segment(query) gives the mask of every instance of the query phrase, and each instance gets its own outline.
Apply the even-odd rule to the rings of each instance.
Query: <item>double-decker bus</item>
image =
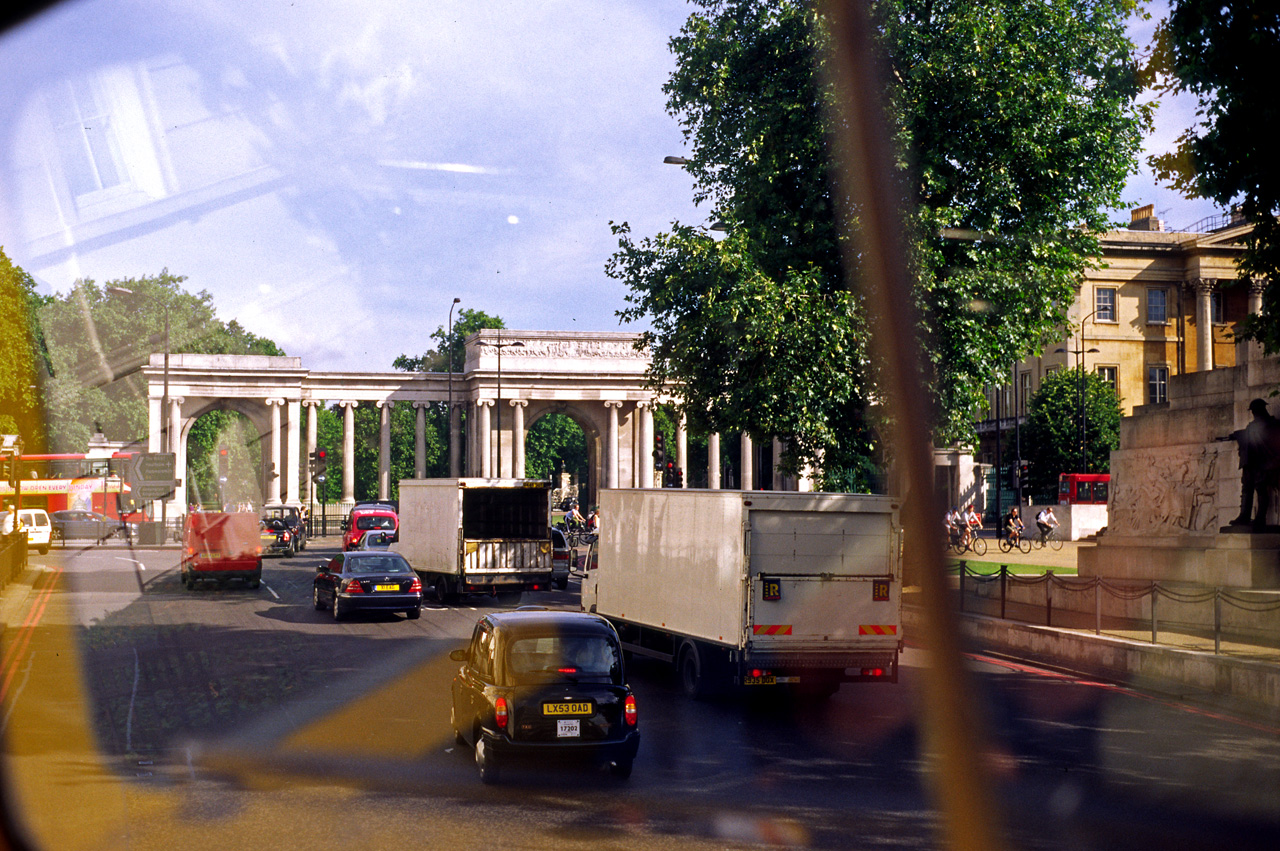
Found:
[[[109,456],[92,456],[81,454],[59,454],[25,455],[18,457],[21,507],[43,508],[50,513],[66,509],[91,510],[113,518],[131,520],[141,519],[141,506],[136,506],[130,497],[130,489],[123,477],[125,467],[133,453],[117,452]],[[16,490],[8,481],[0,481],[0,500],[11,504]]]

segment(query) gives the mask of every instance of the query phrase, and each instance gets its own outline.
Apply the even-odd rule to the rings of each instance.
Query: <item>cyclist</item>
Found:
[[[958,507],[953,507],[944,515],[944,525],[949,545],[956,546],[960,542],[961,536],[960,528],[962,524],[962,513]]]
[[[970,542],[982,525],[981,520],[975,509],[974,504],[970,503],[967,508],[962,519],[963,524],[962,537],[962,544],[965,548],[969,547]]]
[[[1057,528],[1059,524],[1053,513],[1052,506],[1047,506],[1036,514],[1036,522],[1040,532],[1040,536],[1041,544],[1044,544],[1052,530]]]
[[[1015,545],[1019,539],[1024,526],[1020,516],[1020,509],[1016,506],[1012,506],[1005,518],[1005,530],[1006,536],[1011,545]]]

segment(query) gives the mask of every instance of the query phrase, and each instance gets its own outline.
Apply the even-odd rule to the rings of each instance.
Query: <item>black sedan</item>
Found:
[[[52,527],[52,535],[54,539],[65,541],[70,540],[91,540],[100,542],[115,537],[125,538],[129,536],[130,528],[126,522],[93,511],[73,509],[52,512],[50,516]]]
[[[316,610],[330,609],[335,620],[340,620],[349,613],[357,611],[402,611],[411,619],[418,619],[421,613],[422,593],[421,581],[403,556],[392,552],[376,551],[341,552],[326,565],[321,567],[313,582],[313,602]]]
[[[449,658],[464,663],[452,683],[451,721],[457,743],[474,747],[475,760],[483,783],[497,782],[501,764],[518,758],[544,759],[560,757],[608,767],[616,777],[629,778],[639,743],[636,700],[624,677],[622,652],[616,631],[604,618],[588,613],[541,610],[520,610],[483,616],[475,626],[469,648],[453,651]]]

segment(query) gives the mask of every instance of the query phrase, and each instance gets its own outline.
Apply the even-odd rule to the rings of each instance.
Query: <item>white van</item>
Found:
[[[38,548],[39,553],[43,555],[49,552],[52,533],[52,526],[49,514],[42,508],[28,508],[18,510],[18,520],[22,527],[26,530],[29,548]]]

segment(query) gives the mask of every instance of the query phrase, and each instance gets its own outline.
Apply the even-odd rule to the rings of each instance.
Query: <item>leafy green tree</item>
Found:
[[[1213,199],[1225,208],[1234,205],[1253,225],[1239,269],[1240,277],[1266,279],[1261,313],[1249,316],[1240,326],[1240,335],[1262,342],[1267,354],[1280,352],[1280,226],[1280,162],[1275,155],[1274,140],[1280,132],[1280,106],[1273,87],[1275,57],[1280,54],[1280,7],[1268,0],[1173,0],[1169,17],[1158,26],[1149,68],[1158,89],[1168,92],[1188,92],[1198,98],[1200,122],[1183,133],[1173,151],[1150,158],[1157,175],[1185,194]]]
[[[577,484],[587,484],[589,479],[589,469],[586,437],[580,426],[570,417],[564,414],[552,413],[540,418],[529,427],[526,439],[526,459],[524,475],[531,478],[551,480],[558,487],[560,471],[569,473]]]
[[[1029,483],[1035,500],[1056,500],[1058,474],[1068,472],[1109,473],[1110,453],[1119,447],[1120,401],[1113,388],[1094,373],[1073,369],[1063,369],[1048,373],[1037,391],[1028,402],[1027,422],[1022,435],[1022,454],[1029,462]],[[1083,402],[1085,445],[1083,449],[1085,464],[1081,466],[1082,398]]]
[[[875,378],[866,347],[869,332],[858,295],[847,292],[839,255],[847,232],[838,223],[828,150],[830,89],[819,83],[825,37],[822,17],[807,0],[693,0],[699,8],[671,44],[678,66],[664,90],[691,146],[686,167],[694,180],[695,199],[730,230],[726,239],[678,222],[667,232],[636,240],[625,223],[613,225],[620,244],[605,270],[631,288],[623,321],[649,321],[643,342],[653,350],[652,383],[674,389],[694,431],[747,431],[754,439],[784,438],[789,470],[806,461],[840,472],[840,480],[861,481],[875,461]],[[1148,113],[1133,101],[1140,88],[1124,23],[1134,4],[1128,0],[969,3],[956,0],[881,0],[873,5],[893,77],[886,94],[901,150],[901,167],[917,202],[910,212],[913,266],[931,363],[928,391],[937,399],[936,434],[941,441],[973,440],[971,414],[992,374],[1042,347],[1057,335],[1084,269],[1097,253],[1096,233],[1109,225],[1099,210],[1119,205],[1119,191],[1139,148]]]
[[[45,368],[45,353],[39,325],[35,320],[38,310],[48,299],[36,293],[34,280],[26,271],[14,265],[0,247],[0,362],[6,366],[0,373],[0,433],[22,436],[25,452],[38,452],[43,445],[44,431],[39,401],[39,389]]]
[[[451,332],[444,326],[438,327],[429,337],[437,343],[436,347],[417,357],[402,354],[394,360],[393,367],[398,370],[413,372],[462,372],[465,360],[464,341],[470,335],[484,329],[503,329],[507,327],[500,317],[490,315],[478,310],[464,308],[460,310]],[[453,369],[449,368],[449,354],[452,358]]]

